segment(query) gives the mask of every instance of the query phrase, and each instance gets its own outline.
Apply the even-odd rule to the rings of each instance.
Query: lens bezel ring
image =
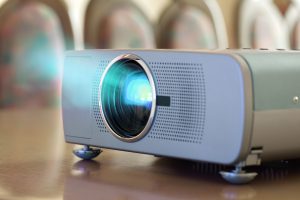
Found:
[[[112,60],[108,65],[104,71],[101,78],[99,87],[98,98],[100,113],[104,123],[109,132],[118,139],[125,142],[133,142],[137,141],[141,139],[147,134],[151,127],[154,119],[156,108],[156,91],[155,84],[151,71],[143,60],[137,56],[133,54],[125,54],[117,57]],[[144,71],[149,81],[151,87],[152,97],[152,101],[150,115],[148,120],[143,130],[137,135],[133,137],[123,137],[119,134],[114,131],[109,124],[107,119],[106,119],[102,105],[102,100],[101,96],[103,84],[103,82],[105,78],[111,67],[115,64],[119,62],[125,62],[128,61],[133,61],[137,63]]]

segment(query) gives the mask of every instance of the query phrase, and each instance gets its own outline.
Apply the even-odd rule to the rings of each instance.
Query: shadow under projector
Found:
[[[232,51],[211,51],[205,52],[195,51],[147,50],[86,50],[66,52],[63,80],[62,99],[63,118],[65,139],[68,143],[84,144],[84,148],[73,152],[78,156],[84,159],[91,159],[100,153],[100,149],[92,149],[91,146],[143,153],[148,154],[186,159],[204,162],[209,162],[236,166],[234,171],[220,173],[224,178],[233,183],[247,183],[255,177],[257,173],[246,173],[242,168],[253,165],[260,165],[261,160],[276,160],[296,158],[300,158],[300,52],[278,51],[242,50]]]

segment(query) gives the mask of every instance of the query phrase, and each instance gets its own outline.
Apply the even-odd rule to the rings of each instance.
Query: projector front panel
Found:
[[[87,144],[101,147],[166,156],[227,164],[231,164],[239,160],[249,149],[251,123],[252,121],[251,100],[246,100],[245,96],[251,96],[252,91],[249,72],[245,63],[230,55],[222,54],[213,54],[194,52],[141,51],[97,51],[69,52],[66,57],[69,58],[83,55],[91,59],[89,68],[90,72],[86,74],[82,73],[78,81],[90,79],[91,96],[77,96],[90,102],[90,111],[89,122],[83,118],[84,127],[90,127],[91,132],[85,132],[89,137],[76,136],[65,125],[66,140],[74,143]],[[151,71],[155,82],[157,96],[170,97],[170,106],[157,106],[153,124],[147,135],[138,141],[129,143],[119,140],[110,133],[105,126],[100,114],[99,99],[99,86],[101,77],[109,62],[115,58],[125,54],[132,54],[141,58],[147,65]],[[64,73],[64,80],[69,75]],[[71,70],[78,70],[74,66]]]

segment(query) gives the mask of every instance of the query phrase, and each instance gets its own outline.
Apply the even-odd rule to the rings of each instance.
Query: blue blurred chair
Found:
[[[26,0],[22,1],[14,0],[9,0],[1,6],[0,11],[0,108],[15,107],[38,107],[57,106],[59,103],[60,83],[64,50],[73,48],[73,37],[70,20],[69,19],[66,6],[62,1],[42,0]]]

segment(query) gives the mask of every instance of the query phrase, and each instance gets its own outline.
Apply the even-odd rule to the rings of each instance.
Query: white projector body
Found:
[[[140,50],[86,50],[66,52],[63,80],[62,103],[65,140],[70,143],[128,151],[207,162],[217,163],[237,166],[236,170],[230,174],[222,174],[235,183],[245,182],[245,176],[249,176],[241,168],[250,165],[259,165],[261,160],[280,160],[300,157],[300,53],[285,51],[269,51],[249,50],[204,52],[198,51]]]

